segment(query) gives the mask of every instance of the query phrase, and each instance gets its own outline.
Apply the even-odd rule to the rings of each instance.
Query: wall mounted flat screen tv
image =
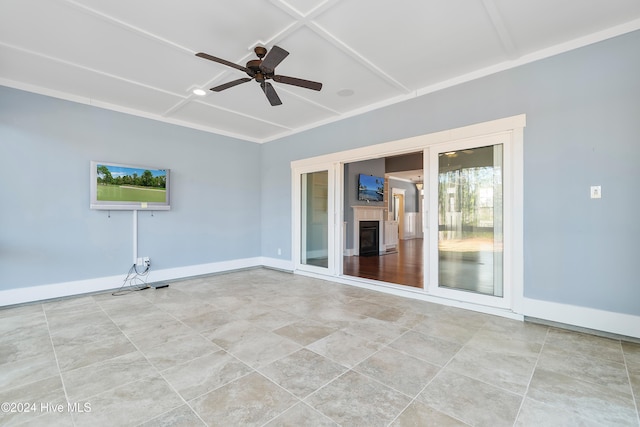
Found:
[[[139,166],[92,161],[90,179],[90,208],[102,210],[170,210],[170,173],[169,169],[145,166]]]
[[[358,181],[358,200],[363,201],[383,201],[384,189],[384,178],[380,177],[362,174],[359,174]]]

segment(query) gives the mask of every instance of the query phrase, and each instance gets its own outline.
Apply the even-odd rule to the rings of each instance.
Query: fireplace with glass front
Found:
[[[380,221],[360,221],[359,226],[359,256],[375,256],[379,255],[379,234]]]

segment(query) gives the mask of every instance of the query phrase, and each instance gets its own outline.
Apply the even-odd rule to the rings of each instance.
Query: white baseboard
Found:
[[[293,261],[266,257],[261,257],[261,265],[265,267],[291,272],[294,270],[294,265]]]
[[[0,291],[0,307],[46,300],[110,290],[120,288],[127,274],[121,275],[43,285]],[[153,270],[149,273],[147,282],[151,284],[155,282],[173,280],[228,271],[263,266],[263,257],[242,259],[196,265],[160,270]]]
[[[527,298],[523,298],[522,309],[524,316],[561,323],[569,325],[631,337],[640,338],[640,316],[613,312],[590,308]]]
[[[248,258],[219,262],[180,267],[155,271],[152,270],[149,281],[151,283],[158,281],[162,281],[173,280],[222,272],[243,269],[247,268],[258,267],[262,265],[262,257],[255,257],[253,258]]]
[[[59,283],[12,289],[0,291],[0,306],[9,306],[13,305],[78,295],[103,291],[120,287],[127,274],[122,275]]]

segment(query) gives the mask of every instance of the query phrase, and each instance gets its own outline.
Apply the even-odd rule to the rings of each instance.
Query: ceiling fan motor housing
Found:
[[[257,81],[261,81],[265,79],[270,77],[261,70],[260,65],[262,64],[262,60],[258,59],[256,60],[251,60],[246,63],[247,73],[250,77],[254,77]]]

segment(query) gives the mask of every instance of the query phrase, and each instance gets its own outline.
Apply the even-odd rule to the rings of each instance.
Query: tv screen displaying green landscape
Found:
[[[152,167],[117,164],[101,162],[91,162],[91,209],[126,210],[166,210],[170,209],[169,198],[169,170]]]

